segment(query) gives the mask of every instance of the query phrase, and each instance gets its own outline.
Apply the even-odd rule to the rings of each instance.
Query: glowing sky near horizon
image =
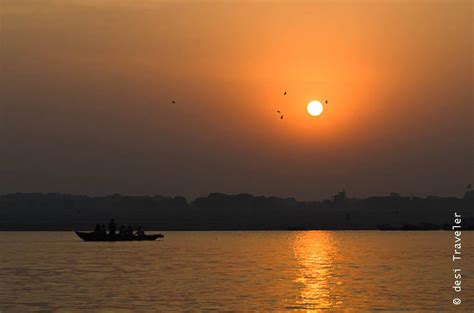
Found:
[[[99,194],[113,193],[182,195],[193,197],[216,191],[231,193],[247,192],[257,194],[292,196],[302,199],[322,199],[343,188],[357,196],[397,192],[416,195],[462,195],[464,186],[472,181],[473,165],[472,1],[123,1],[18,1],[8,0],[1,3],[0,58],[0,193],[42,191]],[[306,106],[311,99],[330,100],[316,119],[307,113]],[[280,119],[277,110],[281,110],[286,118]]]

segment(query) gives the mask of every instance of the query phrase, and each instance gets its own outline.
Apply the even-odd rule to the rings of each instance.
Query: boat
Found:
[[[293,227],[291,226],[286,229],[289,231],[305,231],[308,230],[304,227],[298,227],[300,226]]]
[[[377,226],[378,229],[384,231],[425,231],[440,230],[441,226],[429,223],[422,223],[415,225],[409,224],[405,224],[402,226],[393,226],[388,224],[378,225]]]
[[[162,234],[155,234],[138,236],[126,237],[122,237],[118,234],[114,236],[99,234],[92,232],[87,232],[75,231],[76,235],[85,241],[107,241],[111,242],[120,241],[151,241],[155,240],[159,238],[163,238],[165,236]]]
[[[403,228],[403,230],[413,230],[417,231],[422,230],[439,230],[442,228],[438,225],[437,225],[429,223],[420,223],[422,224],[415,225],[405,224]]]
[[[392,225],[387,224],[384,224],[380,225],[376,225],[376,226],[379,230],[386,231],[403,230],[403,227],[392,226]]]

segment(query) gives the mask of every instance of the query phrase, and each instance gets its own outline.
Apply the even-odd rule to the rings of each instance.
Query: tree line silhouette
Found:
[[[0,195],[0,230],[89,230],[98,222],[106,222],[113,216],[119,223],[141,225],[146,229],[173,230],[276,230],[301,229],[377,229],[379,225],[427,225],[435,230],[452,222],[453,211],[460,212],[464,217],[463,222],[464,226],[474,225],[474,190],[467,190],[463,197],[409,197],[394,193],[387,196],[375,196],[362,199],[347,197],[346,192],[340,192],[329,199],[318,201],[299,201],[294,198],[282,198],[270,196],[256,196],[249,194],[234,194],[212,193],[189,202],[183,197],[113,195],[96,197],[54,193],[19,193]]]

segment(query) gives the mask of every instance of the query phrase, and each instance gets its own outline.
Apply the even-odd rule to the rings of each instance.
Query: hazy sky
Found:
[[[473,1],[247,1],[54,0],[36,1],[0,0],[0,192],[58,192],[100,194],[113,193],[183,195],[192,198],[212,192],[265,194],[320,200],[345,187],[352,196],[380,195],[395,191],[410,195],[462,195],[465,186],[473,180],[474,169],[473,50]],[[330,101],[320,117],[309,117],[305,105],[313,99]],[[281,120],[275,110],[283,110],[285,118]]]

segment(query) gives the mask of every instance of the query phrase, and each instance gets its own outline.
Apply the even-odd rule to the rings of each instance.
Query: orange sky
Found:
[[[344,187],[357,196],[388,193],[460,195],[473,174],[472,1],[54,1],[7,1],[0,6],[2,26],[0,33],[1,150],[0,169],[5,180],[1,182],[0,192],[27,191],[51,191],[98,194],[116,192],[140,194],[182,194],[192,197],[214,191],[270,194],[308,199],[323,198]],[[326,100],[330,101],[320,117],[309,117],[305,106],[311,99]],[[283,110],[285,118],[281,121],[275,110]]]

